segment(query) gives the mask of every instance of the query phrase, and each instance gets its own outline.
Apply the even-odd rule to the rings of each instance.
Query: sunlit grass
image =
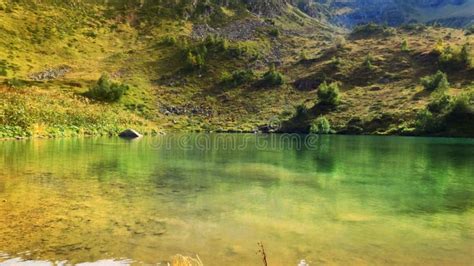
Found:
[[[178,254],[179,255],[175,255],[172,259],[171,265],[174,266],[202,266],[204,265],[198,255],[196,255],[196,258],[185,256]]]

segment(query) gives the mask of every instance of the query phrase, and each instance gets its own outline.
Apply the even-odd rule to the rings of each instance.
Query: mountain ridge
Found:
[[[405,23],[415,22],[426,23],[440,23],[447,26],[465,27],[474,24],[474,18],[472,14],[474,14],[474,1],[470,0],[427,0],[423,1],[401,0],[360,0],[340,1],[336,0],[332,1],[320,0],[315,0],[319,4],[328,7],[332,14],[332,21],[343,26],[350,27],[360,24],[373,22],[378,23],[385,23],[391,26],[398,26]],[[452,10],[461,10],[465,14],[460,14],[452,13]],[[457,23],[452,23],[453,20],[457,20]]]

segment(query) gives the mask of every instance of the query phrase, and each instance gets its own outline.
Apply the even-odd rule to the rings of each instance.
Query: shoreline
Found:
[[[147,132],[143,133],[143,137],[152,137],[168,135],[175,134],[204,134],[208,135],[213,134],[244,134],[267,135],[282,135],[286,134],[299,135],[309,135],[314,133],[288,132],[273,132],[269,133],[249,131],[242,131],[230,130],[228,131],[162,131],[155,133],[151,133]],[[389,137],[412,138],[428,138],[451,139],[463,139],[474,140],[474,136],[464,136],[442,135],[400,135],[378,134],[341,134],[336,133],[332,134],[315,134],[313,135],[334,136],[347,136],[370,137]],[[87,135],[65,136],[55,136],[51,137],[43,136],[21,137],[4,138],[0,138],[0,142],[15,141],[38,140],[47,140],[70,139],[92,138],[96,137],[99,138],[103,137],[116,138],[121,138],[116,134],[99,134],[97,135]]]

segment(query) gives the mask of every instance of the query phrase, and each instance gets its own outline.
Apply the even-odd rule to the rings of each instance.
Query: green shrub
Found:
[[[393,34],[393,30],[392,30],[388,27],[387,26],[374,23],[369,23],[367,24],[359,25],[354,28],[352,32],[353,35],[366,35],[364,36],[379,34],[387,35],[391,35]]]
[[[460,119],[465,119],[474,115],[474,94],[471,90],[471,92],[464,93],[456,97],[447,95],[443,93],[438,95],[428,104],[427,108],[422,110],[417,114],[416,123],[416,127],[420,132],[431,133],[441,132],[447,129],[453,130],[453,128],[449,128],[454,124],[459,123]],[[469,127],[469,122],[468,121],[461,123]]]
[[[474,24],[465,29],[465,35],[470,35],[474,34]]]
[[[8,66],[6,62],[7,61],[1,60],[0,61],[0,76],[7,76],[8,72],[6,71],[8,70]]]
[[[460,52],[460,56],[461,62],[464,66],[468,67],[472,67],[472,58],[470,50],[470,47],[468,43],[467,43],[463,45]]]
[[[433,49],[433,53],[438,54],[436,55],[441,55],[443,52],[446,46],[445,45],[444,41],[442,39],[438,39],[437,43],[436,43],[434,48]]]
[[[17,65],[9,63],[7,60],[0,59],[0,76],[7,76],[9,70],[14,72],[15,71],[19,70],[19,68]]]
[[[441,54],[439,55],[438,60],[439,63],[441,68],[446,69],[456,69],[460,68],[460,62],[461,64],[460,58],[455,52],[451,46],[447,46],[446,48],[442,50]]]
[[[340,57],[332,57],[330,64],[336,69],[339,69],[342,65],[342,61]]]
[[[422,31],[426,29],[426,25],[421,23],[408,23],[400,26],[401,29],[412,31]]]
[[[471,93],[464,93],[456,97],[454,101],[452,101],[450,112],[450,114],[458,115],[470,113],[474,113],[474,92],[469,92]]]
[[[346,39],[342,36],[338,35],[333,38],[332,43],[334,50],[337,51],[342,50],[346,48],[347,43]]]
[[[430,76],[423,77],[421,80],[421,83],[424,87],[425,89],[430,91],[441,90],[445,90],[449,88],[449,83],[447,77],[447,75],[441,71],[439,71],[435,74]]]
[[[231,73],[231,74],[227,72],[224,73],[222,78],[221,79],[221,83],[226,86],[229,87],[236,87],[245,83],[250,82],[255,79],[255,73],[250,69],[246,70],[238,70]]]
[[[26,82],[23,80],[19,79],[15,77],[10,79],[5,80],[5,83],[8,87],[13,88],[20,88],[26,86]]]
[[[433,115],[433,113],[426,109],[424,109],[419,112],[418,113],[416,119],[416,127],[419,131],[427,133],[431,133],[442,130],[443,125],[444,123],[443,118]]]
[[[115,102],[121,99],[121,98],[129,88],[129,86],[125,84],[121,84],[117,83],[111,81],[108,75],[103,74],[98,81],[94,87],[90,88],[86,95],[88,97],[95,100],[107,102]]]
[[[308,119],[309,117],[309,111],[307,107],[303,104],[296,106],[296,111],[294,117],[293,117],[296,121],[300,121],[300,122]]]
[[[84,36],[92,38],[95,38],[93,39],[97,38],[98,34],[94,31],[91,30],[83,33],[84,35]]]
[[[238,58],[250,52],[247,46],[237,43],[236,45],[232,45],[227,48],[226,53],[229,57],[234,58]]]
[[[188,51],[185,60],[187,68],[190,69],[194,70],[195,69],[202,69],[205,65],[205,59],[207,52],[205,53],[201,51],[197,50],[193,51]]]
[[[277,71],[274,65],[272,65],[266,73],[262,76],[261,83],[262,86],[266,86],[270,87],[283,85],[284,83],[284,75]]]
[[[327,82],[323,82],[319,87],[317,92],[318,100],[319,104],[330,106],[336,106],[338,105],[340,101],[340,97],[339,86],[337,82],[333,82],[328,85]]]
[[[329,122],[326,117],[322,116],[320,117],[318,117],[311,125],[310,129],[310,133],[319,134],[327,134],[331,133],[331,127]]]
[[[273,28],[269,30],[269,35],[273,37],[278,37],[280,36],[280,32],[278,28]]]
[[[364,60],[363,65],[364,68],[370,71],[372,71],[374,68],[373,64],[372,61],[373,63],[373,58],[371,54],[368,54]]]
[[[460,47],[444,46],[437,45],[435,50],[439,55],[438,62],[439,60],[440,67],[446,70],[456,70],[471,67],[471,57],[469,44],[467,43]]]
[[[227,51],[229,47],[229,43],[226,39],[219,36],[213,35],[208,35],[204,41],[204,46],[210,51],[218,52],[222,52]]]
[[[168,36],[170,35],[163,37],[160,43],[166,45],[170,46],[175,45],[179,42],[178,41],[176,37],[172,36]]]
[[[442,113],[446,112],[451,108],[453,101],[453,97],[450,96],[444,93],[440,94],[442,95],[438,95],[428,104],[427,109],[432,113]]]
[[[401,51],[404,52],[409,52],[410,50],[408,43],[406,39],[405,38],[402,42],[401,47]]]
[[[459,114],[474,113],[474,91],[469,91],[456,96],[450,96],[443,93],[443,94],[437,96],[428,104],[427,109],[431,112],[435,114]]]
[[[200,43],[192,45],[188,43],[189,42],[185,39],[179,43],[180,50],[180,55],[184,61],[186,69],[191,70],[202,69],[205,65],[206,58],[208,53],[208,50],[204,42],[200,42]]]
[[[1,106],[0,111],[3,110],[3,112],[0,112],[0,125],[6,125],[12,127],[17,127],[23,130],[28,130],[33,125],[33,120],[29,114],[28,115],[29,108],[25,101],[19,98],[13,98],[10,102],[6,102],[6,106]]]
[[[305,61],[309,59],[307,52],[304,50],[303,49],[300,53],[299,57],[300,59],[300,61]]]
[[[203,40],[193,45],[189,45],[188,41],[184,40],[180,43],[181,53],[186,63],[186,67],[191,70],[200,69],[204,68],[209,55],[216,54],[222,54],[227,55],[231,57],[236,57],[240,56],[246,52],[246,49],[238,44],[234,45],[230,45],[227,39],[217,36],[212,35],[207,37]]]

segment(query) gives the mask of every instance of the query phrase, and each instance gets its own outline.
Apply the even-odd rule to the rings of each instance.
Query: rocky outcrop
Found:
[[[210,117],[213,115],[213,111],[211,108],[204,105],[196,106],[194,106],[190,104],[185,104],[187,105],[177,106],[171,105],[169,106],[165,105],[161,106],[160,110],[162,114],[169,116],[170,115],[194,115],[199,116]]]
[[[40,72],[34,73],[29,76],[32,80],[36,81],[53,80],[62,77],[68,73],[72,70],[72,68],[66,65],[61,65],[61,66],[54,68],[50,68]]]
[[[136,131],[132,129],[126,129],[126,130],[120,133],[119,136],[119,137],[129,139],[134,139],[142,137],[142,135]]]

